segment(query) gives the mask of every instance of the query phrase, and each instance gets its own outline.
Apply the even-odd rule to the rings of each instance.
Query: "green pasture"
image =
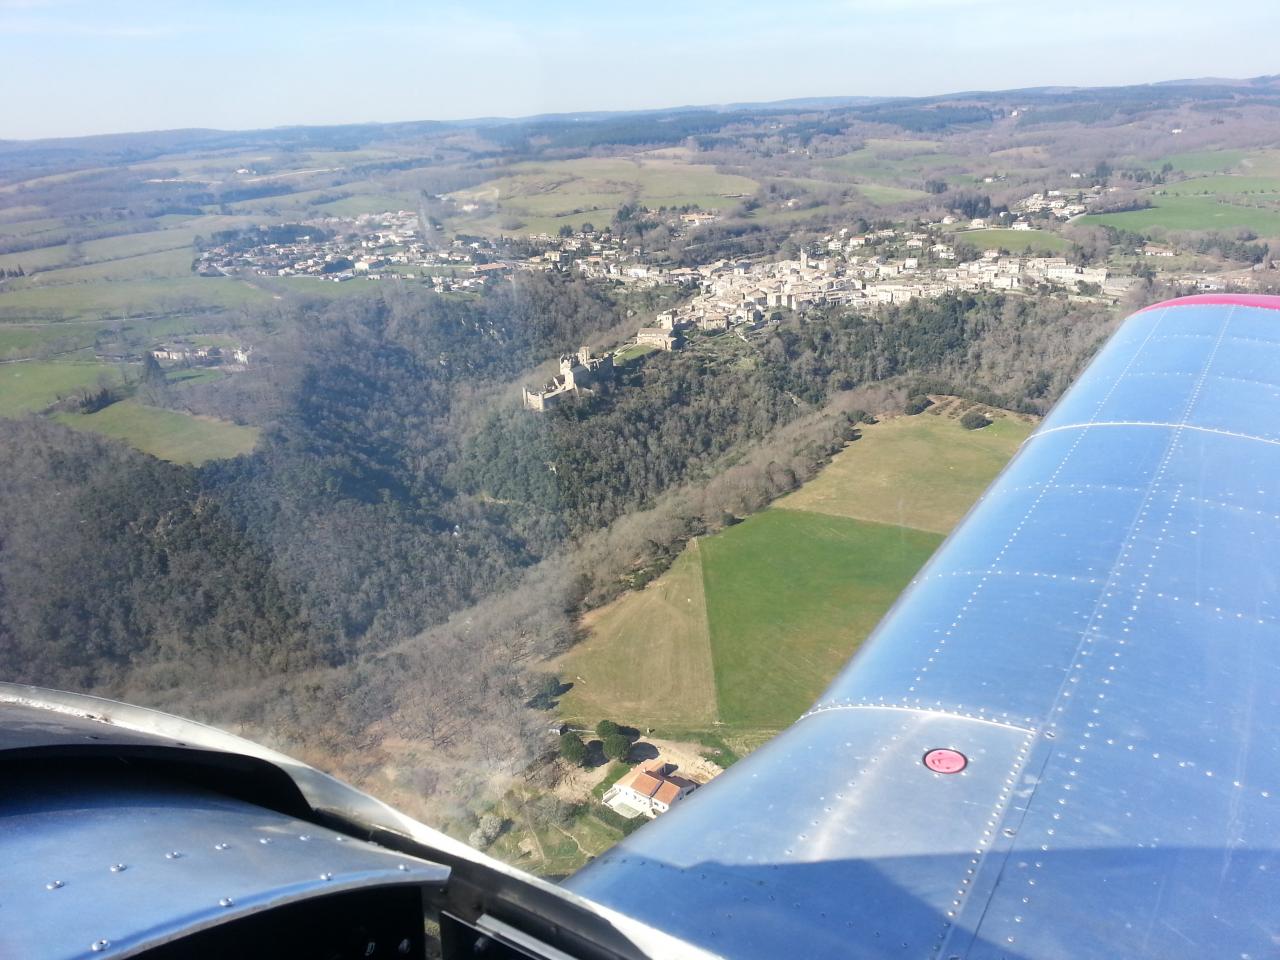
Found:
[[[957,419],[969,405],[956,401],[944,402],[920,415],[897,417],[861,428],[861,438],[847,446],[819,475],[777,503],[780,508],[821,512],[852,518],[905,526],[942,534],[949,532],[1032,432],[1034,424],[1027,419],[982,407],[995,421],[988,427],[974,431],[963,429]]]
[[[1211,175],[1170,183],[1159,188],[1158,196],[1190,196],[1199,195],[1240,197],[1255,194],[1280,194],[1280,177],[1272,176],[1230,175]]]
[[[954,240],[969,243],[981,250],[996,249],[1004,249],[1014,253],[1021,253],[1029,247],[1034,253],[1043,253],[1053,255],[1063,254],[1069,250],[1070,244],[1066,239],[1056,234],[1042,230],[981,229],[960,231],[954,234]]]
[[[808,707],[887,610],[897,594],[996,475],[1033,428],[1029,419],[985,408],[995,423],[978,431],[964,431],[957,418],[973,404],[945,398],[923,415],[894,418],[868,427],[816,477],[771,508],[717,534],[693,541],[663,576],[583,618],[580,626],[587,637],[549,666],[573,686],[562,702],[563,715],[592,724],[603,717],[679,732],[679,739],[714,733],[743,750],[754,748]],[[663,685],[635,684],[635,676],[662,675]]]
[[[942,541],[940,534],[805,511],[772,508],[701,542],[707,611],[719,715],[724,723],[739,727],[783,729],[808,708],[878,622],[907,583]]]
[[[121,379],[120,370],[114,366],[88,361],[20,361],[0,363],[0,416],[15,416],[42,411],[64,397],[70,396],[80,389],[95,387],[102,378],[118,383]]]
[[[0,319],[16,321],[43,320],[52,314],[64,319],[102,319],[185,309],[189,306],[229,308],[269,300],[270,295],[244,281],[228,277],[204,278],[188,274],[182,277],[124,280],[91,280],[83,282],[43,286],[30,285],[20,288],[0,287]]]
[[[1147,209],[1117,213],[1093,214],[1080,218],[1079,223],[1107,225],[1137,233],[1150,233],[1153,229],[1182,230],[1219,230],[1239,228],[1250,229],[1262,236],[1280,236],[1280,207],[1274,204],[1251,206],[1228,202],[1212,196],[1171,196],[1151,195],[1153,206]]]
[[[210,460],[228,458],[251,452],[258,441],[259,428],[148,406],[127,398],[92,414],[61,413],[56,418],[61,422],[76,429],[91,431],[127,442],[136,448],[160,459],[181,463],[200,464]]]

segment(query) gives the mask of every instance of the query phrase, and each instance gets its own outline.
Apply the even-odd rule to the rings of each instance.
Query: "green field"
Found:
[[[55,272],[78,264],[91,265],[137,257],[147,254],[181,249],[187,252],[186,263],[188,267],[193,256],[193,242],[197,235],[210,233],[245,221],[237,218],[210,216],[195,218],[187,218],[177,225],[164,229],[157,229],[86,241],[73,245],[62,243],[22,252],[0,255],[0,267],[12,268],[20,266],[29,274],[36,270]]]
[[[943,539],[939,534],[803,511],[772,508],[702,542],[704,583],[719,716],[723,723],[746,729],[781,729],[799,717],[852,654]]]
[[[645,589],[628,596],[627,602],[611,604],[588,615],[582,625],[590,635],[553,666],[573,688],[563,697],[561,707],[566,716],[596,719],[616,714],[627,718],[627,722],[649,726],[659,723],[702,728],[716,720],[716,695],[703,586],[703,564],[698,540],[680,555],[668,572]],[[635,683],[636,677],[662,677],[661,696],[655,697],[652,685]]]
[[[855,187],[858,193],[873,203],[880,204],[894,204],[929,196],[925,191],[917,189],[870,183],[859,183]]]
[[[188,278],[192,277],[191,264],[194,256],[191,246],[181,246],[171,249],[141,253],[74,266],[64,266],[41,272],[13,284],[14,289],[34,289],[50,285],[71,284],[107,280],[121,280],[125,281],[170,278]]]
[[[1170,155],[1160,163],[1168,162],[1174,169],[1187,173],[1210,173],[1238,168],[1248,155],[1243,150],[1221,150],[1219,151],[1199,151]]]
[[[1280,206],[1245,206],[1220,200],[1212,196],[1167,196],[1154,195],[1150,198],[1155,205],[1148,209],[1118,213],[1092,214],[1080,218],[1079,223],[1106,225],[1139,233],[1147,233],[1156,228],[1175,230],[1211,230],[1247,228],[1263,236],[1280,236]]]
[[[1056,234],[1040,230],[981,229],[960,231],[954,234],[955,240],[969,243],[981,250],[994,249],[1004,249],[1014,253],[1020,253],[1028,248],[1037,253],[1046,253],[1054,255],[1065,253],[1071,246],[1064,238]]]
[[[93,345],[97,334],[102,325],[95,323],[47,323],[43,324],[0,324],[0,360],[12,357],[27,356],[42,347],[57,352],[82,350]]]
[[[1280,177],[1270,176],[1217,175],[1197,177],[1166,185],[1160,188],[1162,196],[1181,196],[1204,195],[1237,197],[1260,194],[1264,195],[1280,193]]]
[[[45,286],[32,286],[22,289],[4,289],[0,294],[0,318],[22,321],[44,319],[44,314],[53,312],[65,319],[101,319],[105,317],[128,317],[143,313],[174,310],[185,305],[198,305],[225,308],[269,300],[270,295],[247,283],[233,278],[202,278],[189,275],[179,278],[120,280],[101,280]]]
[[[496,207],[497,213],[461,213],[450,219],[453,226],[483,233],[512,232],[502,223],[519,221],[521,233],[553,232],[563,225],[580,226],[581,222],[607,223],[623,203],[637,203],[654,208],[693,205],[710,210],[732,206],[758,189],[758,182],[745,177],[717,172],[712,166],[685,162],[669,157],[642,157],[636,158],[590,158],[513,165],[505,175],[451,195],[458,204],[476,203]]]
[[[758,223],[774,226],[785,224],[802,223],[821,217],[829,217],[838,213],[843,207],[839,204],[823,204],[812,207],[804,207],[773,209],[762,208],[751,212],[748,219]]]
[[[658,348],[650,344],[631,344],[619,350],[615,354],[615,362],[622,364],[626,364],[645,356],[658,350]]]
[[[260,431],[256,428],[144,405],[133,400],[122,400],[92,414],[87,415],[66,413],[56,416],[59,421],[76,429],[91,431],[110,437],[125,440],[133,446],[160,459],[181,463],[200,464],[210,460],[233,457],[251,452],[257,442]]]
[[[975,431],[965,431],[955,420],[967,405],[954,401],[943,401],[916,417],[899,417],[862,428],[862,437],[842,451],[817,477],[777,503],[778,508],[813,511],[915,528],[941,534],[949,532],[1030,434],[1034,424],[1028,419],[1005,413],[988,413],[996,418],[991,426]]]
[[[103,376],[113,382],[119,382],[120,374],[116,367],[92,362],[51,362],[23,361],[0,364],[0,416],[12,416],[42,411],[63,397],[71,395],[81,388],[94,387]]]
[[[17,220],[9,219],[14,213],[16,208],[9,207],[0,212],[0,236],[15,237],[19,236],[26,237],[51,231],[61,226],[63,222],[60,218],[52,217],[43,217],[27,220]]]
[[[750,749],[794,720],[817,696],[887,610],[899,592],[1030,433],[1033,422],[1002,411],[989,411],[996,422],[980,431],[965,431],[956,420],[972,403],[944,398],[926,413],[873,424],[814,479],[767,510],[717,534],[693,541],[663,577],[586,616],[581,625],[588,637],[549,666],[573,686],[561,703],[564,716],[591,725],[603,717],[658,728],[664,735],[688,739],[712,732],[740,751]],[[647,676],[662,676],[661,685],[637,682]]]

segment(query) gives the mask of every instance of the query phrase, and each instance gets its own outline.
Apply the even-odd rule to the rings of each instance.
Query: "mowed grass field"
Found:
[[[965,157],[944,151],[942,141],[926,140],[900,140],[884,138],[869,138],[861,149],[845,154],[817,161],[816,165],[821,168],[857,177],[864,176],[869,178],[919,174],[942,167],[965,164]]]
[[[1168,184],[1160,188],[1162,195],[1179,196],[1202,195],[1230,196],[1237,197],[1256,194],[1269,195],[1280,193],[1280,177],[1271,176],[1221,175],[1196,177],[1186,180]]]
[[[182,250],[187,252],[185,264],[187,274],[191,260],[194,255],[193,242],[198,235],[210,236],[213,232],[250,223],[249,219],[215,215],[186,218],[157,218],[147,223],[166,225],[162,228],[84,241],[75,245],[60,243],[23,252],[0,255],[0,266],[12,269],[20,266],[29,274],[44,271],[49,272],[44,282],[63,282],[54,275],[60,270],[79,264],[90,265],[128,259],[167,251]],[[9,232],[0,226],[0,236]]]
[[[42,346],[55,347],[64,350],[80,350],[92,346],[102,325],[97,323],[0,324],[0,360],[7,359],[13,354],[30,355],[26,352]]]
[[[188,303],[206,307],[232,308],[249,303],[270,301],[270,294],[243,281],[228,277],[204,278],[188,275],[183,277],[119,280],[98,279],[84,282],[3,290],[0,294],[0,318],[18,321],[44,319],[51,312],[65,319],[95,320],[107,317],[127,317],[172,310],[175,305]]]
[[[1167,162],[1176,170],[1186,173],[1208,173],[1235,169],[1241,165],[1248,155],[1244,150],[1222,150],[1220,151],[1198,151],[1169,155],[1162,162]]]
[[[1156,228],[1175,230],[1229,230],[1246,228],[1262,236],[1280,236],[1280,199],[1274,194],[1253,196],[1226,193],[1209,195],[1177,195],[1175,185],[1168,194],[1151,194],[1152,208],[1118,213],[1092,214],[1080,218],[1079,223],[1105,225],[1140,233],[1147,233]],[[1205,178],[1216,181],[1234,181],[1234,177]],[[1232,184],[1228,183],[1214,189],[1233,190]]]
[[[94,387],[104,377],[113,382],[119,382],[121,378],[119,370],[109,365],[93,362],[57,362],[24,361],[0,363],[0,415],[9,417],[42,411],[62,398],[75,393],[78,389]]]
[[[1244,151],[1238,150],[1192,152],[1171,155],[1158,162],[1168,162],[1178,173],[1191,175],[1189,179],[1169,182],[1144,193],[1154,206],[1147,209],[1120,213],[1092,214],[1077,221],[1083,224],[1100,224],[1143,233],[1159,228],[1174,230],[1222,230],[1249,229],[1265,237],[1280,236],[1280,150]]]
[[[256,444],[260,433],[258,428],[144,405],[128,398],[113,404],[93,414],[66,413],[57,415],[59,421],[75,429],[91,431],[110,437],[125,440],[137,449],[163,460],[197,465],[210,460],[228,458],[251,452]]]
[[[1135,232],[1146,233],[1155,228],[1179,230],[1204,230],[1246,228],[1265,236],[1280,236],[1280,210],[1261,206],[1245,206],[1224,201],[1214,196],[1157,196],[1152,198],[1153,206],[1147,209],[1117,213],[1089,215],[1080,219],[1082,223],[1106,225]]]
[[[945,400],[914,417],[898,417],[862,428],[862,437],[844,449],[816,478],[775,504],[779,508],[814,511],[852,518],[899,525],[941,534],[949,532],[984,491],[1036,425],[1031,419],[993,410],[994,422],[982,430],[966,431],[955,420],[969,405]]]
[[[750,749],[795,720],[816,698],[880,620],[900,592],[1035,426],[1029,419],[994,411],[996,422],[980,431],[966,431],[956,422],[969,403],[944,399],[927,413],[873,424],[814,479],[769,509],[715,535],[695,540],[664,576],[586,617],[587,638],[551,664],[564,681],[575,684],[560,704],[565,717],[590,725],[604,717],[644,727],[715,734],[738,749]]]
[[[757,515],[701,543],[708,622],[719,717],[723,724],[746,729],[781,729],[803,714],[852,654],[943,539],[939,534],[806,511],[774,508]]]
[[[715,681],[708,632],[700,541],[694,541],[677,559],[667,573],[627,599],[592,612],[583,623],[590,636],[553,666],[573,688],[562,698],[561,708],[568,716],[598,718],[616,714],[637,725],[669,724],[699,728],[710,726],[717,718]],[[662,697],[655,697],[655,688],[661,688]]]
[[[960,231],[954,234],[953,239],[966,242],[981,250],[994,249],[1004,249],[1018,254],[1028,248],[1035,252],[1043,252],[1056,255],[1067,252],[1069,244],[1062,236],[1041,230],[984,229]]]

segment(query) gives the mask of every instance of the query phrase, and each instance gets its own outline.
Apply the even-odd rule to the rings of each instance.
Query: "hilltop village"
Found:
[[[1014,257],[988,251],[977,260],[959,263],[952,245],[930,242],[930,235],[885,229],[871,236],[842,234],[826,239],[826,251],[816,256],[802,248],[798,259],[766,262],[718,262],[683,271],[631,266],[615,275],[638,284],[690,284],[697,292],[678,308],[657,313],[654,324],[637,330],[634,346],[667,351],[681,349],[687,332],[743,332],[780,319],[784,310],[803,314],[806,309],[829,305],[868,310],[879,304],[899,304],[917,297],[934,298],[955,290],[1014,290],[1039,287],[1060,288],[1077,297],[1117,296],[1125,291],[1132,279],[1111,277],[1105,267],[1080,267],[1061,257]],[[611,358],[591,358],[585,346],[577,355],[560,359],[560,375],[540,390],[524,392],[524,407],[537,411],[548,409],[569,396],[594,387],[612,367]],[[596,276],[599,265],[588,263],[581,269]],[[899,249],[916,255],[896,257]]]
[[[677,307],[660,312],[637,330],[630,349],[679,351],[693,334],[745,333],[756,327],[827,306],[860,311],[960,291],[1056,292],[1076,300],[1118,299],[1135,280],[1132,275],[1115,275],[1104,263],[1085,264],[1047,250],[1067,248],[1052,227],[1088,213],[1104,198],[1104,187],[1096,186],[1034,192],[1003,209],[967,219],[952,215],[867,229],[841,228],[824,236],[788,242],[793,252],[675,266],[660,252],[650,252],[610,227],[515,237],[443,237],[439,222],[415,211],[398,210],[352,218],[333,217],[222,234],[203,247],[193,267],[198,274],[312,278],[318,282],[385,281],[421,283],[440,293],[468,292],[518,272],[557,271],[624,285],[675,288],[685,297]],[[538,389],[524,389],[523,406],[543,412],[571,397],[612,383],[613,356],[595,357],[586,348],[560,358],[558,375]],[[673,237],[687,238],[719,218],[713,211],[660,209],[640,212],[667,225]],[[1140,252],[1146,256],[1171,256],[1170,247],[1149,243]],[[1200,289],[1216,289],[1213,277],[1186,277]]]
[[[783,308],[796,310],[823,302],[867,306],[936,295],[955,289],[1012,289],[1035,283],[1055,284],[1077,294],[1080,282],[1099,288],[1092,293],[1117,294],[1126,285],[1123,279],[1110,279],[1102,269],[1080,270],[1062,258],[1000,256],[989,249],[977,265],[963,261],[965,230],[954,215],[916,225],[915,229],[890,227],[860,234],[845,228],[800,252],[800,260],[719,261],[688,267],[666,266],[605,228],[557,236],[533,233],[524,239],[467,237],[438,238],[438,229],[415,212],[402,210],[351,218],[324,218],[219,237],[200,251],[193,269],[204,276],[247,274],[268,277],[306,277],[333,282],[416,279],[442,292],[464,291],[482,285],[486,278],[519,271],[572,270],[586,277],[639,285],[696,284],[703,292],[681,317],[702,329],[725,329],[737,322],[750,322],[754,309]],[[1033,195],[1015,205],[1015,213],[969,221],[968,231],[995,227],[1031,233],[1033,217],[1064,220],[1085,212],[1098,193],[1079,193],[1070,201],[1057,191]],[[718,219],[715,213],[647,211],[664,217],[677,237]]]

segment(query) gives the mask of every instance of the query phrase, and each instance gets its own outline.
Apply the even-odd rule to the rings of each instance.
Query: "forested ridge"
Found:
[[[146,665],[155,671],[172,662],[181,673],[214,663],[244,663],[263,671],[280,671],[313,665],[319,656],[299,615],[297,598],[280,585],[269,552],[242,535],[225,506],[205,490],[193,469],[164,463],[101,439],[32,418],[27,421],[0,420],[0,447],[12,454],[0,459],[0,649],[8,679],[90,689],[119,681],[130,669]]]
[[[287,747],[319,751],[357,778],[388,762],[378,746],[391,732],[430,745],[435,759],[415,758],[394,789],[464,803],[473,781],[440,773],[441,758],[482,760],[487,772],[517,769],[539,750],[538,662],[573,639],[572,618],[665,561],[680,543],[795,487],[855,433],[858,408],[887,409],[924,384],[1042,411],[1112,328],[1112,312],[1048,298],[950,296],[860,315],[831,311],[770,326],[733,354],[693,349],[623,365],[611,387],[540,416],[519,409],[518,383],[536,381],[538,364],[632,324],[619,288],[541,275],[494,283],[482,296],[459,298],[403,290],[328,302],[292,299],[262,310],[262,362],[243,374],[167,393],[166,402],[265,425],[255,453],[196,469],[167,464],[45,421],[0,421],[0,487],[0,647],[13,678],[137,699],[246,729]]]

